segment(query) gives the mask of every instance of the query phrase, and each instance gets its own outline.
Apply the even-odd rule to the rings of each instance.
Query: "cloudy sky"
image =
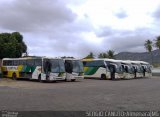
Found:
[[[51,56],[55,57],[58,56],[72,56],[80,58],[85,56],[91,51],[96,54],[100,52],[105,52],[110,49],[115,51],[116,53],[125,51],[130,52],[144,52],[145,50],[143,45],[146,39],[153,39],[160,35],[160,0],[0,0],[0,32],[11,32],[16,31],[20,32],[24,36],[24,40],[28,47],[28,51],[30,55]]]

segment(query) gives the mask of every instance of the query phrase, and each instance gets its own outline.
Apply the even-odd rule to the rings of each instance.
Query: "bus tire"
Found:
[[[41,77],[41,75],[38,76],[38,81],[41,82],[42,82]]]
[[[104,74],[101,75],[101,80],[102,80],[106,79],[106,75]]]
[[[12,75],[12,79],[14,80],[18,80],[17,79],[16,73],[13,73]]]
[[[115,77],[111,77],[111,80],[115,80]]]
[[[65,77],[64,81],[67,82],[67,79]]]
[[[71,82],[75,82],[76,79],[71,79]]]

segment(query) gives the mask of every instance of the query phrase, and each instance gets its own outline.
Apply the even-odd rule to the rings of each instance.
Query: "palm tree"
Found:
[[[98,58],[107,58],[108,57],[106,53],[100,53],[98,56]]]
[[[103,53],[100,53],[98,56],[98,58],[103,58]]]
[[[160,36],[158,36],[155,41],[155,47],[159,49],[160,49]]]
[[[89,59],[94,58],[94,56],[93,52],[90,52],[89,55],[88,55],[84,58]]]
[[[114,51],[112,50],[108,50],[107,53],[107,58],[113,59],[114,57]]]
[[[152,50],[154,48],[152,47],[153,43],[151,40],[146,40],[144,45],[146,49],[151,55],[151,60],[153,64]]]

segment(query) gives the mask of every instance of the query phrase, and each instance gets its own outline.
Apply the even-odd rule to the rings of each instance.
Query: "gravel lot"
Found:
[[[117,110],[121,111],[128,110],[134,111],[149,110],[160,110],[160,77],[154,77],[152,78],[147,78],[127,80],[122,80],[114,81],[106,80],[86,79],[82,80],[84,81],[70,82],[44,83],[40,83],[36,81],[32,81],[20,80],[16,81],[9,79],[0,79],[0,110],[24,111],[38,111],[47,110],[58,111],[62,110],[69,111],[78,111],[105,110],[103,111],[110,110]]]

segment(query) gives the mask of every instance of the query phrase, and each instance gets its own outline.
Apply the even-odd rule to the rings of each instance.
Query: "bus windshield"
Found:
[[[132,65],[131,64],[127,66],[129,66],[128,72],[130,73],[134,73],[134,69]]]
[[[126,72],[130,73],[134,73],[134,70],[132,64],[127,63],[123,63],[125,66],[125,68],[124,68]]]
[[[44,69],[45,73],[50,72],[54,73],[65,72],[64,64],[63,60],[57,59],[48,59],[44,60]]]
[[[122,73],[123,71],[123,70],[122,66],[120,62],[109,62],[109,64],[115,65],[116,71],[118,73]],[[108,64],[108,61],[106,61],[106,64]]]
[[[151,72],[151,66],[148,64],[143,64],[141,65],[145,68],[146,72],[152,73]]]
[[[72,62],[73,68],[73,72],[80,73],[78,72],[83,72],[83,63],[81,61],[77,60],[73,60]]]
[[[60,72],[65,72],[65,70],[64,61],[60,59],[58,60],[59,62]]]
[[[132,65],[136,68],[137,72],[142,73],[143,71],[142,66],[139,64],[134,64]]]

